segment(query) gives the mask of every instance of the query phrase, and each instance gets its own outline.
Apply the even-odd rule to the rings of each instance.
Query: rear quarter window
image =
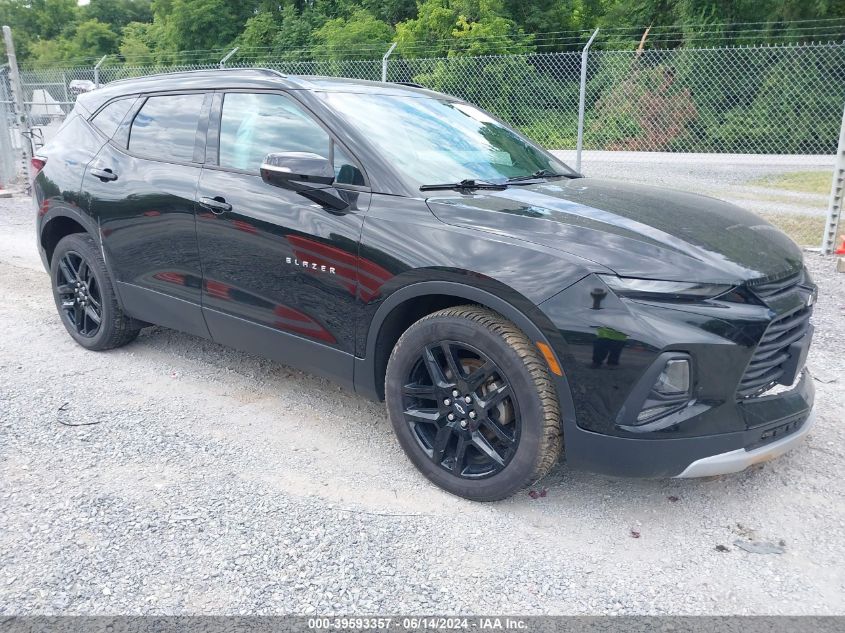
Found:
[[[136,101],[136,97],[131,97],[117,100],[110,103],[105,106],[92,118],[92,122],[96,128],[100,130],[107,138],[111,138]]]

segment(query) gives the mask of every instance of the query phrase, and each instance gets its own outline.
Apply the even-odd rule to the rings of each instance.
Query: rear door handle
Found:
[[[220,196],[214,197],[202,197],[198,200],[201,206],[208,209],[213,213],[220,214],[231,211],[232,205],[226,202],[224,198]]]
[[[115,181],[119,177],[109,168],[91,168],[90,173],[94,176],[98,178],[103,182]]]

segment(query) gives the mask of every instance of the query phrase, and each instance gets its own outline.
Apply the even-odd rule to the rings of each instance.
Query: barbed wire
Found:
[[[646,46],[685,44],[704,42],[716,45],[720,42],[761,39],[776,42],[794,40],[796,44],[841,39],[845,39],[845,17],[788,21],[769,21],[730,23],[710,23],[651,26]],[[537,52],[574,46],[584,43],[594,29],[582,29],[528,33],[521,32],[504,35],[438,38],[410,44],[399,43],[397,57],[421,58],[456,51],[462,52],[472,45],[486,44],[503,48],[502,54],[508,54],[507,48],[530,48]],[[268,46],[255,46],[241,47],[232,60],[261,60],[271,56],[282,58],[301,57],[303,61],[356,61],[379,58],[389,48],[390,42],[357,45],[353,48],[337,48],[324,44],[295,48]],[[200,62],[216,63],[232,49],[227,47],[208,49],[198,49],[179,51],[154,51],[130,56],[133,64],[152,65],[195,64]],[[626,33],[631,35],[630,47],[638,45],[643,32],[648,26],[626,26],[622,27],[601,27],[596,45],[623,45],[620,41]],[[77,57],[63,62],[66,68],[74,68],[97,62],[101,57]],[[124,54],[116,53],[108,56],[110,62],[128,63]],[[27,66],[24,70],[34,70],[56,65],[35,63]],[[772,33],[772,28],[793,31],[788,33]],[[767,25],[768,28],[739,28],[735,27]],[[711,30],[690,32],[697,27],[707,27]],[[718,29],[722,26],[732,28]]]

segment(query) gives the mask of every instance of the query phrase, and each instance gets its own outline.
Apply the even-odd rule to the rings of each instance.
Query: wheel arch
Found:
[[[382,400],[384,396],[384,379],[387,359],[396,341],[410,324],[426,315],[444,308],[467,303],[477,304],[493,310],[512,322],[529,337],[533,343],[545,343],[556,355],[555,349],[560,349],[559,342],[551,340],[560,336],[539,309],[534,308],[530,317],[521,309],[502,297],[483,289],[453,281],[425,281],[406,286],[392,293],[379,307],[371,321],[367,332],[365,358],[355,358],[354,382],[356,391],[375,399]],[[566,377],[550,372],[557,391],[563,417],[574,419],[574,409]],[[426,306],[423,311],[418,306]]]
[[[82,215],[63,210],[49,212],[42,221],[39,234],[39,245],[43,250],[45,258],[45,264],[48,268],[52,260],[52,256],[59,241],[68,235],[76,233],[88,233],[99,245],[98,232],[90,219]]]

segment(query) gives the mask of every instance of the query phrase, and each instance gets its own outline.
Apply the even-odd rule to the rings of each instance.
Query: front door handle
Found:
[[[103,182],[115,181],[119,178],[110,168],[91,168],[90,171],[91,174],[99,179]]]
[[[208,209],[215,214],[221,214],[232,210],[232,205],[226,202],[224,198],[220,196],[214,197],[202,197],[198,200],[201,206]]]

